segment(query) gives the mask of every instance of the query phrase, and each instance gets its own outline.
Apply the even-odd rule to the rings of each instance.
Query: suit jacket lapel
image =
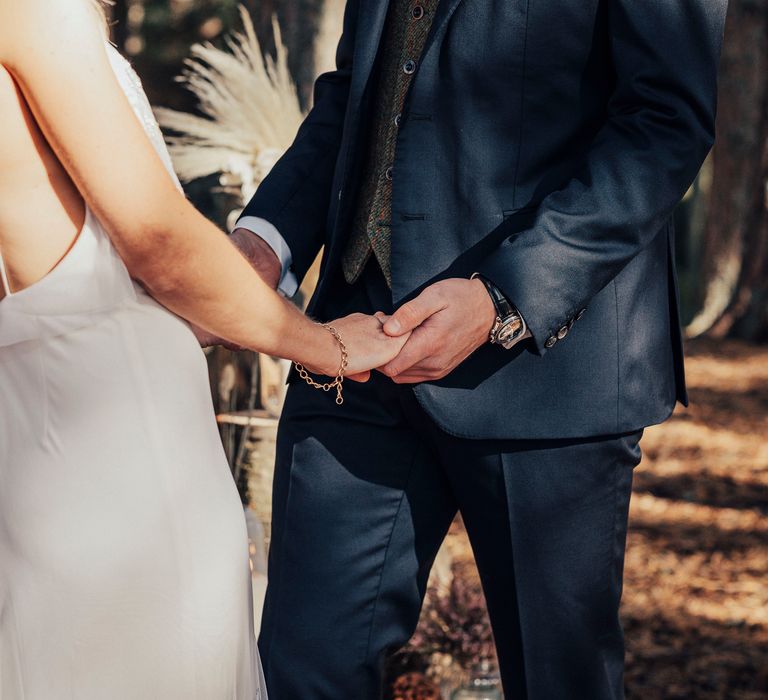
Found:
[[[389,5],[389,0],[360,0],[353,67],[352,83],[350,89],[350,98],[358,101],[362,96],[369,79],[378,50]]]
[[[361,99],[369,80],[379,47],[389,5],[389,0],[360,0],[360,6],[358,20],[358,35],[356,39],[353,74],[350,96],[355,105]],[[463,0],[440,0],[434,21],[422,55],[426,56],[437,37],[443,33],[451,17]]]
[[[433,23],[422,54],[422,60],[429,52],[437,37],[444,32],[451,17],[463,0],[440,0]]]
[[[358,17],[357,39],[355,47],[354,65],[351,90],[351,96],[355,99],[360,99],[371,76],[371,71],[378,52],[389,6],[389,0],[360,0],[360,13]],[[463,0],[440,0],[435,17],[422,55],[426,55],[438,35],[444,31],[448,21]]]
[[[361,122],[360,103],[369,80],[381,40],[390,0],[359,0],[359,5],[353,62],[353,72],[351,81],[348,110],[351,118],[347,135],[349,149],[356,145]],[[450,18],[463,0],[441,0],[422,55],[424,58],[439,34],[443,32]],[[331,256],[336,255],[339,247],[339,237],[335,237],[332,245]],[[345,168],[345,178],[349,167],[351,158],[348,152]]]

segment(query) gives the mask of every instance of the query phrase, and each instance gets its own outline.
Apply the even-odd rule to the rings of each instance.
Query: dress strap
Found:
[[[6,268],[2,254],[0,250],[0,279],[6,296],[10,296],[12,294]]]

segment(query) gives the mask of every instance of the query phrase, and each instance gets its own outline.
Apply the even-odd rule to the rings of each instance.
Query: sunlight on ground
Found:
[[[627,637],[627,700],[765,700],[768,696],[768,440],[768,350],[733,342],[697,342],[688,347],[687,373],[692,407],[678,410],[668,423],[648,429],[642,441],[644,460],[636,471],[627,550],[623,615]],[[455,527],[449,546],[454,556],[472,557],[464,533]]]

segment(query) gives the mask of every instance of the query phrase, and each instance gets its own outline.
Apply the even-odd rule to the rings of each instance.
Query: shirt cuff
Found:
[[[286,297],[293,297],[298,290],[299,286],[298,280],[295,274],[291,269],[292,261],[292,254],[290,248],[275,226],[266,220],[256,216],[245,216],[238,220],[233,229],[242,228],[254,233],[267,243],[277,256],[281,264],[281,275],[277,290]]]

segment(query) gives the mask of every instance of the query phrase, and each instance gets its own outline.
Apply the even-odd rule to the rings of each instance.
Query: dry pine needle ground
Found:
[[[687,368],[691,405],[689,409],[678,408],[670,422],[647,430],[642,442],[644,460],[636,471],[626,563],[623,615],[627,640],[627,700],[768,700],[768,349],[734,342],[701,341],[689,344]],[[460,557],[472,557],[466,540],[456,524],[449,546]]]

